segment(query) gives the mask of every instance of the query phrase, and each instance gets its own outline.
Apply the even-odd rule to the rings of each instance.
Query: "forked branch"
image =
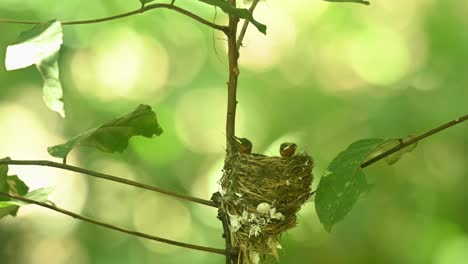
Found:
[[[62,22],[62,25],[92,24],[104,22],[122,18],[131,16],[146,12],[146,11],[163,8],[172,10],[187,16],[197,21],[214,29],[222,31],[226,33],[227,31],[227,26],[219,25],[215,23],[209,21],[189,11],[174,5],[173,3],[169,4],[159,3],[143,6],[138,9],[128,12],[112,16],[105,17],[96,19],[83,20],[71,21],[66,21]],[[41,24],[47,21],[30,21],[7,19],[0,19],[0,23],[26,24]]]
[[[430,130],[422,134],[412,138],[409,140],[400,144],[399,145],[380,154],[373,158],[368,160],[365,162],[361,164],[361,168],[364,168],[390,155],[404,148],[433,135],[453,126],[454,126],[468,120],[468,114],[463,116],[456,119],[446,123],[440,126]]]
[[[172,191],[152,186],[118,177],[111,175],[98,172],[78,167],[60,163],[44,160],[17,160],[1,159],[0,164],[15,165],[30,165],[52,167],[61,169],[80,173],[94,177],[116,182],[123,184],[132,186],[143,189],[161,193],[172,196],[189,201],[205,205],[207,206],[216,207],[215,203],[211,201],[182,194]]]
[[[238,49],[242,46],[242,42],[244,38],[249,24],[249,20],[245,19],[244,22],[237,41],[237,49]],[[250,13],[254,14],[253,13],[253,12],[259,2],[259,0],[253,0],[253,1],[249,9]]]
[[[171,240],[135,231],[133,231],[119,227],[95,220],[57,207],[50,204],[45,203],[33,200],[23,197],[10,194],[4,192],[0,192],[0,196],[5,196],[17,200],[28,203],[37,205],[63,214],[67,215],[79,220],[90,223],[110,229],[135,236],[144,238],[164,243],[186,248],[213,253],[217,254],[226,255],[226,251],[224,249],[220,249],[202,246],[186,243]]]

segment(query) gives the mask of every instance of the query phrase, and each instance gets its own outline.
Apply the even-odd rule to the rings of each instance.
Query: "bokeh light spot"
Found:
[[[402,36],[388,27],[371,24],[361,31],[357,31],[355,36],[350,42],[349,54],[351,61],[351,65],[353,69],[360,77],[369,82],[376,85],[389,85],[403,78],[407,71],[409,63],[409,50]]]
[[[455,264],[466,264],[468,257],[468,237],[464,236],[460,236],[452,239],[442,244],[438,251],[435,252],[434,263],[437,264],[448,264],[446,263]]]
[[[117,28],[98,34],[94,41],[95,44],[91,50],[80,50],[75,53],[71,61],[72,73],[72,77],[75,84],[82,93],[96,97],[102,100],[113,100],[123,97],[130,99],[140,100],[149,96],[161,100],[163,89],[167,82],[169,67],[168,56],[166,51],[156,40],[140,35],[132,29],[124,27]]]
[[[255,17],[262,17],[261,21],[268,26],[267,35],[260,34],[257,29],[251,25],[247,31],[241,50],[242,54],[239,61],[240,65],[245,67],[250,70],[260,72],[265,71],[279,64],[283,58],[287,55],[289,51],[293,49],[296,42],[296,29],[292,20],[284,10],[280,8],[275,8],[273,3],[267,4],[264,2],[260,2],[255,12]]]
[[[176,123],[176,129],[179,136],[186,145],[194,152],[211,153],[217,153],[222,152],[225,147],[225,137],[226,99],[225,90],[218,87],[212,88],[194,89],[189,91],[181,97],[177,104]],[[242,118],[237,119],[242,121]]]
[[[133,214],[133,222],[137,231],[155,235],[173,240],[181,241],[185,241],[190,237],[191,225],[192,220],[189,209],[179,201],[173,199],[173,197],[164,197],[164,196],[146,192],[138,197],[135,202],[136,209]],[[153,251],[168,254],[174,254],[175,251],[184,249],[146,239],[140,239],[144,246]]]

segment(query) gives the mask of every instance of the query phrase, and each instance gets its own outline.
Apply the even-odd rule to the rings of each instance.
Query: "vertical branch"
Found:
[[[227,84],[228,88],[227,118],[226,119],[226,139],[227,149],[228,153],[232,151],[231,144],[232,138],[235,134],[235,121],[236,115],[237,97],[237,87],[239,71],[238,64],[239,53],[238,52],[236,40],[237,36],[237,29],[239,21],[239,18],[233,15],[230,15],[227,33],[228,43],[229,76],[229,79]],[[236,0],[229,0],[229,4],[236,6]]]
[[[238,64],[239,53],[237,46],[237,31],[239,20],[239,18],[233,15],[229,15],[229,21],[228,28],[226,32],[228,43],[229,78],[227,83],[228,93],[226,124],[226,143],[227,155],[230,155],[233,151],[232,141],[235,134],[235,125],[237,101],[237,88],[239,71]],[[232,241],[230,234],[229,222],[229,218],[227,213],[222,206],[218,206],[218,216],[222,222],[227,253],[226,256],[226,264],[238,264],[238,253],[233,252]],[[228,0],[228,3],[234,7],[236,7],[236,0]]]

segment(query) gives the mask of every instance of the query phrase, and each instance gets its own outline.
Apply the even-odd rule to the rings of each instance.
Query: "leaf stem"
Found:
[[[52,167],[61,169],[80,173],[94,177],[116,182],[123,184],[132,186],[152,191],[161,193],[172,196],[189,201],[205,205],[207,206],[216,207],[215,203],[211,201],[198,198],[182,194],[172,191],[156,187],[133,181],[102,173],[78,167],[60,163],[44,160],[15,160],[1,159],[0,164],[17,165],[30,165]]]
[[[174,5],[173,3],[169,4],[159,3],[155,3],[157,4],[152,4],[141,7],[133,11],[128,12],[116,15],[95,19],[84,20],[70,21],[66,21],[62,22],[62,25],[92,24],[97,23],[118,19],[139,14],[151,10],[160,8],[164,8],[172,10],[185,15],[197,21],[214,29],[222,31],[227,33],[227,26],[219,25],[204,19],[197,15],[189,11]],[[46,23],[46,21],[30,21],[20,20],[4,19],[0,19],[0,23],[25,24],[39,24]]]
[[[468,114],[463,116],[456,119],[446,123],[440,126],[430,130],[418,136],[414,137],[407,141],[399,145],[380,154],[373,158],[368,160],[365,162],[361,164],[361,168],[364,168],[390,155],[408,146],[413,144],[426,138],[442,131],[446,129],[461,123],[467,120],[468,120]]]
[[[241,30],[237,41],[237,49],[238,49],[242,46],[242,42],[244,38],[249,24],[249,20],[247,19],[245,19]],[[259,0],[253,0],[253,1],[249,9],[250,12],[253,16],[253,12],[259,2]]]
[[[180,242],[159,237],[139,232],[126,229],[102,222],[68,211],[49,204],[33,200],[23,197],[6,193],[4,192],[0,192],[0,195],[9,197],[13,199],[37,205],[72,217],[79,220],[90,223],[110,229],[136,236],[164,243],[186,248],[202,251],[218,254],[225,255],[227,254],[225,250],[215,248],[207,247]]]

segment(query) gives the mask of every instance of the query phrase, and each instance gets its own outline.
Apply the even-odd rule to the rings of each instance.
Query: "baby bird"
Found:
[[[234,145],[237,151],[242,154],[251,154],[252,150],[252,145],[251,141],[246,138],[239,138],[235,136],[233,136],[234,141],[235,145]]]
[[[295,154],[295,153],[297,146],[295,143],[291,143],[287,142],[286,143],[282,143],[280,146],[280,150],[279,151],[282,157],[290,157]]]

